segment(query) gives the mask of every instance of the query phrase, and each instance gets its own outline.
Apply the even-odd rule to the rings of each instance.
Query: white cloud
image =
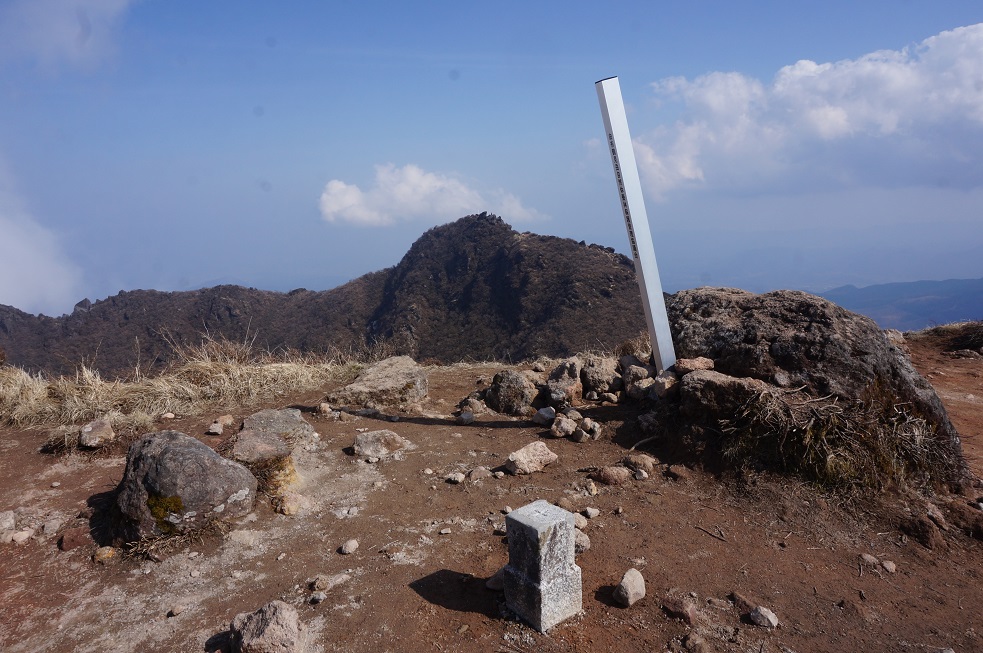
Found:
[[[135,0],[13,0],[0,9],[0,53],[6,58],[25,57],[37,60],[44,65],[49,66],[63,63],[84,68],[96,65],[113,52],[116,28],[126,10]]]
[[[857,59],[826,63],[800,61],[779,70],[769,85],[739,73],[714,72],[694,79],[668,78],[652,84],[661,109],[674,106],[679,112],[676,123],[636,137],[639,164],[648,190],[657,197],[677,188],[759,191],[860,186],[903,186],[918,185],[966,188],[983,187],[983,23],[943,32],[906,49],[873,52]]]
[[[4,172],[0,169],[0,304],[11,305],[28,312],[58,315],[69,311],[80,296],[79,270],[66,256],[57,236],[33,219],[14,192]]]
[[[335,179],[327,183],[320,198],[320,208],[323,218],[329,222],[345,222],[365,226],[382,226],[411,221],[423,221],[436,224],[471,214],[487,211],[500,215],[505,219],[521,222],[545,218],[536,210],[523,206],[518,197],[503,190],[480,193],[453,177],[426,171],[413,164],[397,167],[393,164],[375,165],[375,183],[366,192],[357,186]]]

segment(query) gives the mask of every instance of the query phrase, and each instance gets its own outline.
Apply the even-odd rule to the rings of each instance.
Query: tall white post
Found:
[[[654,363],[661,371],[671,367],[676,360],[666,308],[636,162],[618,77],[611,77],[595,83],[606,133],[606,141],[612,160],[622,209],[635,264],[635,270],[652,345]]]

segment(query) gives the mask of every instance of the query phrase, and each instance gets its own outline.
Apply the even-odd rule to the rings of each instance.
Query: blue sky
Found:
[[[625,97],[663,281],[669,290],[708,284],[763,290],[786,287],[820,291],[838,285],[983,276],[983,6],[978,2],[631,2],[363,3],[149,0],[0,0],[0,303],[53,316],[69,311],[75,302],[139,288],[183,290],[229,282],[273,290],[330,288],[364,273],[393,265],[424,230],[473,212],[492,211],[521,231],[552,234],[628,250],[594,87],[595,80],[617,74]]]

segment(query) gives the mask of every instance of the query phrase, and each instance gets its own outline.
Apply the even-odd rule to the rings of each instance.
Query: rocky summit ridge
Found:
[[[610,348],[645,328],[631,260],[611,249],[557,237],[516,232],[499,217],[482,212],[424,232],[396,266],[368,274],[325,292],[300,289],[284,293],[227,285],[192,291],[168,292],[149,290],[126,291],[97,302],[81,301],[70,314],[59,317],[34,316],[9,306],[0,306],[0,348],[6,351],[8,364],[55,374],[72,374],[81,361],[105,375],[130,375],[139,364],[144,371],[163,368],[174,356],[174,344],[198,344],[204,335],[251,342],[258,348],[269,350],[293,349],[308,352],[350,351],[385,341],[398,353],[424,360],[521,360],[539,355],[563,356],[587,349]]]

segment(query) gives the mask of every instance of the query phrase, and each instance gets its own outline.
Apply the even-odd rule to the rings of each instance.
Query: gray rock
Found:
[[[614,600],[625,607],[629,607],[645,596],[645,582],[641,573],[636,568],[630,568],[624,575],[614,592]]]
[[[344,555],[348,555],[353,553],[357,550],[359,546],[359,542],[355,539],[350,539],[343,543],[340,548],[340,552]]]
[[[490,408],[498,412],[513,415],[523,416],[532,412],[532,404],[538,393],[537,386],[524,375],[518,372],[510,370],[505,370],[495,375],[492,382],[485,395],[485,401]]]
[[[111,425],[110,421],[106,418],[101,418],[88,423],[82,427],[79,436],[79,445],[82,447],[92,449],[100,448],[115,441],[117,437]]]
[[[322,591],[316,591],[311,594],[309,601],[312,605],[316,605],[326,600],[327,596],[326,592]]]
[[[614,393],[604,393],[599,396],[602,401],[614,404],[619,403],[619,396]]]
[[[232,459],[245,464],[259,464],[290,456],[291,448],[288,442],[281,436],[271,431],[258,431],[246,428],[242,430],[236,435],[231,454]]]
[[[738,378],[710,370],[699,370],[686,375],[680,385],[681,412],[688,417],[732,417],[745,402],[770,388],[769,384],[755,378]]]
[[[492,472],[486,467],[480,466],[473,469],[468,472],[468,479],[473,482],[477,482],[487,478],[493,477]]]
[[[510,454],[505,466],[511,474],[518,475],[530,474],[541,470],[546,466],[557,460],[558,456],[554,453],[541,441],[535,441]]]
[[[586,518],[591,519],[597,518],[600,514],[600,510],[594,507],[588,507],[583,510],[583,513]]]
[[[676,374],[667,370],[658,374],[652,381],[650,388],[650,392],[657,398],[662,399],[672,395],[678,392],[678,378]]]
[[[885,560],[881,562],[881,564],[885,571],[892,574],[896,573],[897,569],[896,565],[893,561]]]
[[[574,442],[581,443],[589,441],[591,437],[588,433],[578,426],[574,431],[569,437],[570,440]]]
[[[130,446],[123,478],[120,484],[117,503],[124,517],[120,535],[129,542],[142,538],[196,530],[215,518],[235,518],[248,514],[256,498],[257,480],[245,467],[222,457],[210,448],[197,440],[177,431],[160,431],[143,436]]]
[[[542,426],[550,427],[557,416],[556,410],[552,407],[545,407],[538,410],[533,416],[533,422]]]
[[[232,621],[230,627],[232,642],[233,653],[303,653],[307,651],[306,639],[304,629],[300,623],[296,609],[282,601],[276,600],[265,605],[255,612],[238,614]]]
[[[639,401],[645,398],[652,390],[656,382],[655,378],[650,378],[646,377],[638,380],[628,386],[627,395],[634,400]]]
[[[313,427],[303,418],[300,409],[266,409],[246,417],[243,421],[242,429],[257,432],[270,433],[278,436],[290,443],[299,441],[312,436],[314,432]]]
[[[767,628],[774,628],[778,626],[779,622],[778,618],[772,611],[765,607],[761,606],[757,606],[748,613],[749,620],[756,625]]]
[[[640,470],[652,474],[659,463],[657,459],[646,454],[638,453],[633,453],[624,457],[621,462],[625,466],[637,471]]]
[[[19,545],[23,545],[33,537],[35,533],[33,529],[28,528],[20,531],[13,532],[10,536],[10,541],[15,544]]]
[[[587,528],[588,522],[587,518],[582,514],[578,513],[574,513],[574,524],[576,529],[582,530]]]
[[[596,480],[607,485],[617,486],[629,482],[632,478],[632,471],[625,467],[621,466],[605,466],[591,476]]]
[[[565,361],[555,368],[550,374],[546,384],[551,404],[556,405],[566,405],[581,401],[583,394],[583,386],[580,379],[582,363],[578,358],[574,357]]]
[[[580,424],[580,428],[590,437],[588,438],[595,440],[599,438],[602,432],[602,428],[601,424],[589,418],[585,418]]]
[[[404,407],[417,403],[426,397],[428,392],[428,378],[425,370],[408,356],[398,356],[381,361],[363,370],[353,383],[338,391],[329,394],[327,400],[336,405],[360,405],[372,408],[395,407]]]
[[[474,423],[476,418],[474,413],[470,411],[462,411],[456,419],[456,423],[460,425],[469,425]]]
[[[385,429],[361,433],[356,435],[353,447],[355,455],[364,458],[372,457],[380,459],[388,459],[393,457],[403,450],[412,446],[408,440],[390,430]]]
[[[0,532],[16,529],[16,518],[14,510],[8,510],[6,511],[0,512]]]
[[[594,392],[598,394],[620,390],[622,386],[622,380],[617,371],[617,361],[613,358],[590,355],[585,358],[581,374],[581,381],[585,392]]]
[[[445,479],[447,483],[454,484],[459,484],[464,482],[466,478],[465,474],[460,472],[456,472],[447,475]]]
[[[326,592],[346,582],[351,579],[351,575],[344,573],[339,573],[332,575],[319,575],[309,581],[309,588],[315,591],[322,591]]]
[[[224,425],[220,422],[214,420],[209,426],[206,431],[207,435],[219,436],[223,434],[224,429]]]
[[[563,415],[558,415],[554,421],[550,431],[553,436],[557,438],[562,438],[571,436],[578,428],[577,422]]]

